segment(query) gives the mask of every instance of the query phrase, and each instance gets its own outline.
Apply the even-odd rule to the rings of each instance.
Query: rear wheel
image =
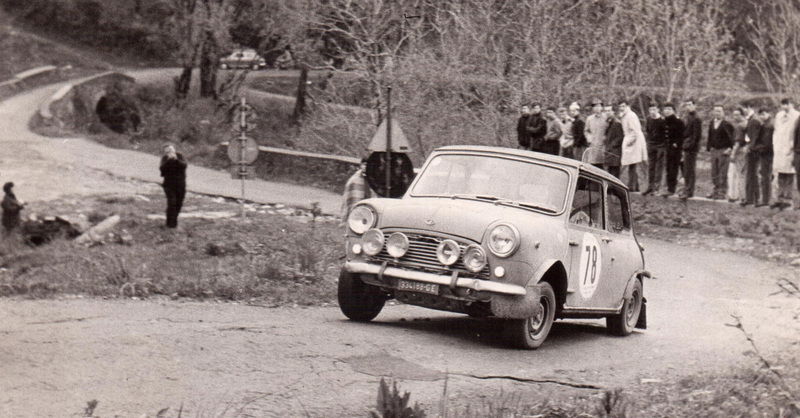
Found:
[[[635,278],[632,294],[630,299],[625,299],[621,312],[617,314],[606,317],[606,324],[608,329],[611,334],[619,336],[626,336],[631,334],[637,323],[642,308],[643,296],[643,289],[641,281]]]
[[[382,309],[387,298],[385,294],[377,287],[365,284],[358,276],[343,270],[342,270],[339,277],[338,286],[338,300],[340,309],[345,316],[354,321],[365,322],[370,321],[376,317]]]
[[[533,317],[522,319],[509,319],[505,329],[509,343],[518,348],[527,349],[537,349],[542,345],[548,336],[555,318],[556,302],[555,294],[552,287],[549,283],[543,282],[538,285],[540,289],[539,312]]]

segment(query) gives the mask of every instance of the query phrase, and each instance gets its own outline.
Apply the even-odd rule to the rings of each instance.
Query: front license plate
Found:
[[[414,292],[425,293],[435,295],[439,295],[439,285],[437,284],[426,283],[422,282],[410,281],[399,279],[398,282],[398,290],[409,291]]]

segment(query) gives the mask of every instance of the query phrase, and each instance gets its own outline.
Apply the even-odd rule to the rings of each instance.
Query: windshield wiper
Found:
[[[501,200],[500,198],[494,196],[484,195],[475,195],[459,194],[455,194],[450,196],[452,200],[453,199],[461,198],[462,199],[473,199],[480,200],[493,201],[493,202]]]
[[[557,213],[557,211],[549,207],[546,207],[530,203],[518,202],[510,200],[504,200],[499,202],[501,204],[506,204],[512,206],[544,211],[550,213]]]

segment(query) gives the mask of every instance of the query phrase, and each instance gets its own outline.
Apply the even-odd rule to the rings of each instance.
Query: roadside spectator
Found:
[[[621,172],[620,168],[622,155],[622,151],[624,139],[624,131],[618,115],[616,114],[611,106],[607,106],[604,108],[608,126],[606,134],[607,141],[606,145],[605,162],[605,170],[619,179]]]
[[[760,204],[758,198],[755,202],[755,207],[768,206],[771,200],[771,187],[774,152],[773,144],[774,124],[772,120],[772,116],[768,109],[760,109],[758,113],[758,117],[762,125],[759,137],[752,147],[752,151],[757,155],[758,167],[758,183],[760,194]]]
[[[743,105],[747,122],[745,130],[745,134],[747,169],[747,173],[745,179],[745,195],[744,199],[740,204],[743,206],[756,204],[759,198],[758,176],[759,154],[753,150],[753,147],[759,139],[761,133],[762,125],[751,104],[745,103]]]
[[[521,108],[520,115],[517,122],[517,129],[518,143],[519,149],[530,149],[530,138],[527,131],[527,126],[528,120],[530,116],[530,107],[524,104]]]
[[[562,136],[563,132],[562,126],[557,117],[555,108],[549,107],[546,112],[545,115],[547,127],[546,133],[540,151],[552,155],[559,155],[560,140]]]
[[[603,168],[605,164],[606,142],[606,135],[608,128],[608,121],[609,115],[605,114],[602,100],[596,99],[591,102],[592,110],[592,114],[587,118],[584,131],[588,146],[588,149],[585,162]]]
[[[664,125],[664,135],[667,146],[666,159],[666,177],[667,189],[662,195],[664,198],[674,194],[676,190],[679,168],[681,164],[681,158],[685,127],[683,121],[678,118],[675,112],[675,106],[671,103],[667,103],[663,105]]]
[[[187,162],[181,153],[177,153],[174,145],[167,143],[163,149],[164,154],[160,163],[160,173],[163,178],[163,182],[162,186],[165,192],[167,201],[166,220],[166,228],[176,228],[178,224],[178,217],[182,207],[186,192],[186,174]]]
[[[630,109],[629,104],[625,101],[618,102],[618,111],[624,135],[623,144],[621,155],[621,163],[623,171],[627,171],[627,185],[630,190],[636,192],[640,191],[640,183],[643,187],[649,183],[647,173],[647,148],[639,117]]]
[[[799,199],[795,200],[794,210],[800,210],[800,122],[798,122],[798,126],[795,130],[794,139],[794,157],[795,178],[797,189],[797,198]]]
[[[683,147],[683,164],[682,169],[684,180],[684,190],[680,197],[685,200],[694,196],[696,176],[696,161],[702,135],[702,124],[696,113],[696,105],[694,99],[690,99],[685,101],[684,105],[687,113],[684,120],[685,128]]]
[[[648,159],[648,186],[642,195],[647,195],[659,192],[661,182],[665,167],[666,160],[667,144],[664,129],[664,119],[657,104],[652,102],[648,109],[649,115],[646,121],[646,140]]]
[[[573,120],[568,113],[566,107],[559,107],[557,110],[558,116],[563,132],[560,141],[560,148],[559,155],[569,158],[575,159],[575,157],[573,127]]]
[[[733,126],[729,122],[725,120],[725,112],[722,105],[715,105],[712,109],[712,115],[713,119],[709,125],[708,134],[708,139],[706,148],[711,154],[712,163],[711,174],[713,186],[713,190],[707,197],[713,199],[724,199],[727,193],[727,173],[730,160],[731,151],[734,144],[734,131]]]
[[[344,189],[342,211],[343,220],[346,222],[350,212],[359,201],[374,197],[376,194],[370,187],[366,179],[366,169],[367,159],[364,158],[356,172],[347,180]]]
[[[572,132],[574,144],[573,147],[573,158],[582,162],[583,155],[586,150],[588,145],[585,133],[585,123],[580,113],[581,107],[576,101],[569,105],[569,115],[572,119]]]
[[[732,124],[734,131],[734,146],[732,150],[730,163],[728,171],[728,193],[727,197],[730,202],[737,202],[742,201],[745,197],[745,181],[747,173],[747,145],[745,142],[745,132],[747,124],[744,109],[738,108],[732,112]]]
[[[2,225],[4,229],[4,235],[7,236],[11,234],[20,224],[21,220],[20,214],[25,205],[17,199],[13,191],[14,183],[12,182],[8,182],[3,185],[4,197],[0,205],[2,208]]]
[[[798,124],[798,116],[800,115],[791,102],[787,99],[781,100],[781,110],[775,115],[774,122],[774,133],[772,137],[772,141],[774,149],[774,157],[772,165],[776,175],[777,181],[777,199],[772,206],[779,209],[783,209],[791,206],[795,169],[793,165],[794,149],[794,134]]]
[[[537,103],[534,103],[531,108],[531,113],[528,118],[527,129],[528,136],[530,143],[530,150],[544,152],[544,138],[547,132],[547,123],[541,113],[541,105]]]

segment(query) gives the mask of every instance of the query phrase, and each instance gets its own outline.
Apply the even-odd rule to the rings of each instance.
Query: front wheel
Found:
[[[359,277],[349,272],[342,270],[339,277],[338,286],[338,301],[340,309],[345,316],[353,321],[366,322],[370,321],[376,317],[382,309],[386,300],[386,296],[379,288],[365,284]]]
[[[642,309],[643,299],[643,288],[640,279],[634,279],[632,294],[630,299],[625,299],[621,312],[607,317],[606,322],[607,328],[612,335],[625,336],[631,334],[637,323]]]
[[[543,282],[538,285],[540,289],[539,309],[537,314],[532,317],[524,319],[514,319],[508,320],[506,327],[506,331],[508,340],[514,347],[525,349],[537,349],[544,343],[551,329],[555,318],[556,302],[556,298],[553,289],[549,283]]]

